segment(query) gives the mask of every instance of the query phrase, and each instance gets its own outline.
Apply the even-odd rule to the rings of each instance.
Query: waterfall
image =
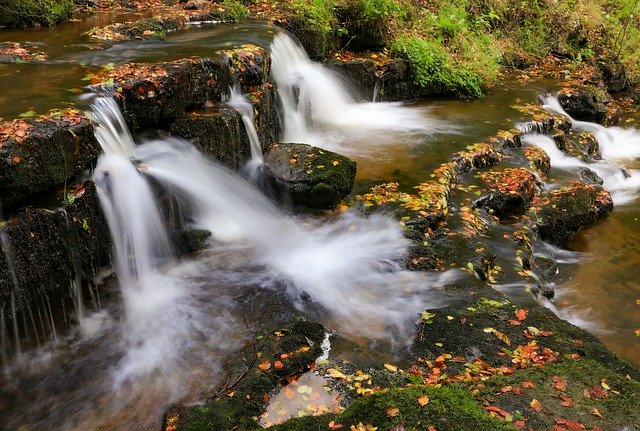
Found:
[[[281,141],[307,143],[349,155],[367,156],[372,150],[372,141],[382,145],[390,141],[381,139],[381,132],[387,132],[388,140],[399,140],[406,139],[406,134],[430,134],[438,132],[456,132],[457,128],[434,118],[427,108],[416,108],[400,103],[386,103],[359,102],[356,96],[350,93],[338,75],[319,64],[311,61],[302,47],[286,33],[278,33],[271,44],[272,65],[271,74],[277,85],[280,114],[283,125],[283,135]]]
[[[245,96],[241,92],[239,85],[236,85],[230,89],[230,96],[227,103],[240,114],[249,138],[251,153],[251,158],[246,167],[250,179],[257,180],[258,172],[263,163],[263,153],[262,148],[254,122],[253,106]]]
[[[297,307],[305,308],[305,297],[324,310],[324,314],[342,330],[355,336],[386,337],[387,329],[395,327],[399,342],[411,340],[413,319],[420,310],[437,302],[436,295],[427,294],[438,281],[438,277],[402,271],[400,263],[409,245],[398,222],[389,217],[379,215],[365,218],[352,213],[343,214],[323,222],[289,217],[284,214],[253,185],[225,167],[206,158],[185,140],[170,138],[146,142],[132,148],[129,134],[115,102],[109,99],[98,99],[91,114],[96,124],[96,135],[106,152],[100,157],[94,176],[114,244],[114,261],[125,308],[126,327],[123,339],[126,356],[118,368],[116,381],[122,383],[179,361],[181,346],[207,329],[207,319],[189,283],[168,273],[175,265],[157,200],[149,184],[149,179],[175,196],[181,207],[189,209],[189,222],[192,227],[210,230],[216,244],[235,244],[250,250],[252,263],[263,268],[256,284],[274,289],[283,287]],[[362,325],[373,320],[376,325]]]
[[[603,187],[611,192],[615,204],[624,204],[637,199],[637,192],[640,187],[640,171],[635,169],[628,169],[623,165],[640,155],[640,131],[634,128],[606,127],[596,123],[576,120],[564,111],[556,96],[546,95],[541,97],[543,108],[550,112],[565,116],[570,122],[574,130],[590,132],[596,137],[602,154],[603,159],[592,163],[587,163],[575,158],[567,156],[558,149],[551,138],[540,135],[525,135],[524,142],[538,145],[544,149],[550,157],[552,165],[566,169],[577,168],[589,168],[598,174],[604,181]]]

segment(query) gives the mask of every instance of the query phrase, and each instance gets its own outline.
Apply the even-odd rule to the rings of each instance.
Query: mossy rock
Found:
[[[532,206],[533,215],[541,238],[557,245],[562,245],[569,241],[581,228],[594,223],[599,219],[604,217],[613,210],[613,202],[610,193],[598,186],[578,182],[572,185],[563,187],[537,199]]]
[[[274,431],[342,430],[364,430],[372,429],[385,430],[402,430],[411,431],[435,429],[442,431],[515,430],[513,425],[491,417],[484,411],[480,403],[461,387],[454,385],[435,388],[423,386],[391,389],[387,391],[358,399],[348,406],[343,413],[293,419],[270,428]],[[334,423],[334,429],[327,426],[330,422]],[[341,424],[344,428],[336,428],[336,424]],[[372,428],[366,428],[368,424]]]
[[[469,362],[478,359],[492,367],[510,367],[541,366],[546,362],[553,363],[573,354],[596,361],[612,371],[624,375],[628,375],[637,380],[640,376],[640,369],[624,360],[619,358],[590,333],[561,319],[548,309],[536,305],[523,310],[490,288],[476,288],[474,292],[466,293],[460,303],[441,309],[429,310],[433,315],[428,323],[423,323],[415,345],[416,355],[426,358],[434,358],[440,355],[447,354],[464,358]],[[535,351],[545,360],[538,363],[521,353],[528,350]],[[451,372],[460,371],[455,364],[451,364]]]
[[[324,60],[337,49],[337,38],[332,29],[301,16],[297,15],[288,15],[282,19],[274,23],[284,28],[296,37],[307,53],[310,59],[315,60]]]
[[[478,174],[482,180],[486,183],[490,190],[490,194],[481,198],[478,204],[491,212],[500,218],[524,213],[529,207],[537,191],[537,181],[534,175],[527,168],[509,168],[499,171],[492,171],[482,172]]]
[[[228,388],[216,397],[199,405],[176,408],[168,412],[165,418],[165,426],[176,426],[175,431],[251,430],[260,428],[256,419],[265,408],[270,394],[280,386],[287,376],[292,376],[307,370],[308,368],[322,352],[320,347],[325,335],[325,329],[321,324],[300,320],[289,323],[270,333],[256,338],[257,351],[251,348],[245,352],[243,362],[251,364],[234,387]],[[283,360],[282,354],[288,355]]]
[[[537,171],[542,178],[546,178],[551,168],[550,159],[549,155],[541,148],[537,146],[529,146],[523,149],[524,156],[529,162],[529,167]]]
[[[592,430],[640,429],[640,382],[613,371],[593,360],[582,359],[565,361],[540,367],[518,370],[512,374],[503,376],[495,376],[476,386],[479,398],[489,405],[498,407],[513,415],[519,415],[525,422],[525,429],[567,429],[559,426],[569,423],[573,427],[568,429],[586,429]]]
[[[207,112],[190,112],[173,123],[170,130],[173,135],[187,139],[192,142],[194,146],[208,156],[232,169],[237,170],[244,166],[251,157],[251,150],[249,138],[244,124],[239,113],[232,108],[222,108]]]
[[[0,124],[0,191],[3,206],[13,206],[34,195],[63,186],[67,181],[83,172],[97,157],[102,152],[93,132],[93,126],[89,119],[77,110],[66,110],[43,116],[24,119],[18,119]]]
[[[289,198],[292,205],[309,208],[320,209],[334,208],[352,190],[356,172],[356,162],[342,155],[305,144],[293,143],[274,144],[265,157],[265,172],[273,186],[274,191],[286,202]]]
[[[270,55],[265,49],[254,45],[244,45],[236,49],[219,51],[219,53],[227,63],[234,81],[238,83],[243,91],[248,91],[251,89],[261,87],[266,81],[269,76],[270,70]]]
[[[68,19],[73,15],[74,9],[74,0],[4,0],[2,5],[0,17],[0,26],[14,27],[31,26],[52,26]]]

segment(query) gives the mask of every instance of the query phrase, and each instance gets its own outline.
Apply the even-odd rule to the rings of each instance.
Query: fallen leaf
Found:
[[[541,403],[536,399],[535,398],[531,401],[530,406],[534,411],[539,412],[543,409],[543,407]]]
[[[567,386],[566,381],[564,381],[561,377],[557,376],[553,376],[553,379],[552,377],[553,382],[552,387],[555,389],[563,392],[567,390]]]
[[[535,384],[533,382],[529,381],[523,381],[522,384],[523,387],[529,389],[535,388]]]
[[[343,429],[344,425],[339,423],[335,423],[333,420],[328,423],[328,428],[333,431],[337,431]]]
[[[427,405],[430,401],[429,397],[426,395],[420,396],[417,400],[420,405],[423,406]]]
[[[603,416],[599,411],[598,409],[594,407],[592,410],[592,414],[595,416],[600,417],[598,418],[603,418]]]
[[[279,360],[278,360],[273,363],[275,364],[273,364],[276,369],[280,369],[284,367],[284,364]]]
[[[386,409],[386,413],[388,417],[396,417],[399,413],[399,409],[396,407],[390,407]]]
[[[332,378],[339,379],[346,379],[346,375],[343,373],[333,368],[330,368],[326,370]]]
[[[570,397],[564,394],[561,394],[560,397],[561,401],[561,405],[564,407],[572,407],[573,405],[573,399]]]
[[[259,369],[263,371],[270,369],[271,365],[270,361],[268,359],[264,359],[258,366]]]
[[[387,370],[393,372],[397,372],[398,370],[399,369],[395,366],[390,364],[385,363],[384,366]]]
[[[518,320],[521,321],[525,320],[528,314],[528,310],[526,309],[518,309],[515,311],[515,315]]]

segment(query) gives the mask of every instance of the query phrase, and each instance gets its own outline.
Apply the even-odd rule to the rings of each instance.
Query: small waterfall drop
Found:
[[[281,141],[307,143],[348,155],[367,156],[372,152],[372,139],[382,145],[389,141],[381,138],[381,132],[387,132],[389,139],[402,140],[402,134],[430,134],[440,132],[456,132],[457,128],[434,118],[426,108],[419,109],[400,103],[386,103],[359,102],[342,83],[339,76],[321,65],[310,60],[303,48],[286,33],[279,33],[271,43],[272,63],[271,74],[278,87],[279,108],[284,131]]]
[[[249,138],[251,151],[251,159],[245,168],[248,172],[249,178],[253,181],[258,180],[259,170],[263,164],[263,153],[261,143],[256,129],[254,123],[253,105],[249,101],[242,93],[238,84],[230,89],[230,96],[227,103],[240,114]]]

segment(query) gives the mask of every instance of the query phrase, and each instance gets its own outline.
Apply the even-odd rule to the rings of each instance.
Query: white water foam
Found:
[[[399,103],[387,103],[358,102],[357,97],[350,93],[337,75],[321,65],[311,61],[302,47],[292,38],[285,33],[280,33],[274,39],[271,46],[272,60],[272,75],[278,87],[278,96],[284,130],[281,141],[307,143],[351,156],[368,157],[377,150],[371,146],[407,140],[406,134],[429,135],[442,132],[455,133],[459,128],[429,116],[429,108],[418,108]]]

